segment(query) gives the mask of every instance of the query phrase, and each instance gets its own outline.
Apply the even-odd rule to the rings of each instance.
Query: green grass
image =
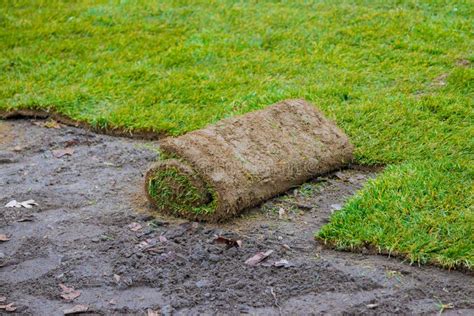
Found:
[[[209,214],[214,212],[218,202],[215,191],[211,187],[206,187],[204,191],[196,187],[190,180],[189,176],[181,173],[178,169],[169,167],[163,170],[158,170],[149,180],[147,187],[149,194],[155,201],[158,210],[170,212],[176,215],[185,216],[189,213],[200,214]],[[209,195],[209,203],[202,203],[203,195]]]
[[[412,262],[433,263],[448,267],[461,266],[472,268],[474,264],[473,182],[474,28],[473,24],[474,6],[471,1],[247,1],[164,1],[34,1],[3,1],[0,8],[0,109],[7,110],[22,108],[48,109],[100,127],[163,132],[176,135],[205,126],[222,118],[254,110],[286,98],[304,98],[316,104],[348,133],[356,146],[356,156],[359,163],[391,165],[380,177],[368,185],[317,235],[335,246],[349,249],[365,246],[406,257]]]

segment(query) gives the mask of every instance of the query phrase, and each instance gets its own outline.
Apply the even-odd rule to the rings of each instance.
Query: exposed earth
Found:
[[[428,266],[412,266],[395,258],[365,254],[345,253],[326,249],[313,238],[314,232],[327,222],[331,214],[368,179],[375,176],[376,171],[356,166],[317,178],[310,182],[247,212],[227,223],[214,225],[195,223],[154,214],[143,193],[143,177],[148,167],[156,158],[157,143],[95,134],[86,130],[63,126],[51,121],[10,120],[0,122],[0,234],[6,234],[9,240],[0,243],[0,297],[5,297],[3,304],[14,303],[15,313],[41,315],[62,315],[64,311],[78,304],[87,306],[89,314],[150,314],[154,311],[164,314],[318,314],[322,313],[341,314],[419,313],[474,314],[474,279],[471,272],[450,271]],[[272,254],[256,266],[245,265],[245,261],[257,253],[273,250]],[[12,200],[23,201],[32,199],[38,204],[30,208],[11,208],[3,207]],[[242,241],[242,247],[231,247],[215,242],[216,235]],[[66,292],[59,284],[72,288],[69,302],[60,296]]]

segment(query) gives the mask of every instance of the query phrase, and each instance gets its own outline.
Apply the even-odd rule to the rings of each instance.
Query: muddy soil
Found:
[[[359,168],[343,170],[311,181],[263,204],[226,224],[214,225],[190,222],[162,216],[151,216],[151,210],[142,191],[143,174],[156,157],[157,143],[94,134],[84,130],[63,126],[57,128],[42,121],[0,121],[0,234],[8,234],[11,240],[0,243],[0,296],[6,296],[6,303],[15,302],[16,313],[36,315],[62,315],[64,310],[77,304],[88,305],[89,313],[102,315],[119,314],[146,315],[148,309],[168,314],[320,314],[438,313],[442,308],[446,314],[474,314],[474,279],[472,274],[429,267],[412,266],[398,259],[379,256],[338,252],[325,249],[313,239],[313,233],[320,228],[348,197],[360,188],[376,172]],[[246,260],[260,251],[274,250],[272,254],[258,266],[244,265]],[[5,208],[5,204],[14,199],[21,201],[33,199],[39,204],[31,208]],[[61,298],[60,283],[80,291],[80,296],[71,301]],[[214,242],[215,235],[242,240],[242,248],[230,247]],[[274,266],[281,259],[287,260],[286,266]],[[67,148],[70,155],[62,155]]]

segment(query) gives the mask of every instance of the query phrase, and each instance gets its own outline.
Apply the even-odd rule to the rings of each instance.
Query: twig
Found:
[[[273,289],[273,287],[270,287],[270,292],[274,299],[274,305],[279,309],[279,313],[281,316],[282,310],[280,305],[279,305],[277,297]]]

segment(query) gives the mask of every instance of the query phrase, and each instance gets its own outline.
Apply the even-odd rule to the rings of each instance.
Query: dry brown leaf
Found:
[[[59,284],[62,290],[61,297],[66,300],[70,301],[73,300],[81,295],[81,292],[71,287],[69,287],[63,284]]]
[[[246,260],[245,263],[246,264],[251,266],[255,266],[256,265],[267,258],[268,257],[273,253],[273,250],[269,250],[265,252],[259,252],[252,257]]]
[[[140,224],[136,222],[133,222],[129,224],[128,227],[130,230],[135,232],[141,229],[142,228],[141,224]]]
[[[228,249],[234,247],[238,247],[238,248],[242,247],[242,241],[240,240],[233,239],[215,235],[215,239],[212,241],[215,243],[221,244],[225,244],[226,245]]]
[[[117,274],[113,274],[115,275],[113,276],[115,281],[118,282],[120,282],[121,278],[121,276]]]
[[[80,141],[77,139],[74,139],[66,141],[64,145],[66,148],[69,147],[75,146],[79,144]]]
[[[0,234],[0,242],[2,242],[9,241],[10,239],[10,237],[8,235],[4,234]]]
[[[143,249],[147,249],[145,248],[150,247],[150,245],[147,241],[142,241],[138,244],[138,248]]]
[[[147,316],[158,316],[161,314],[159,313],[161,312],[157,311],[151,309],[148,309],[147,312]]]
[[[280,259],[282,260],[279,260],[273,263],[274,266],[277,267],[282,267],[287,268],[292,267],[295,265],[293,264],[288,261],[284,259]]]
[[[14,303],[9,303],[11,304],[4,305],[0,305],[0,310],[2,309],[8,312],[12,312],[16,310],[18,308],[14,306]]]
[[[79,305],[75,305],[71,308],[64,310],[64,315],[76,314],[86,312],[90,309],[89,308],[87,305],[77,304]]]
[[[52,151],[53,156],[56,158],[60,158],[64,156],[69,155],[69,156],[73,154],[74,153],[74,149],[70,148],[65,148],[63,149],[57,149]]]
[[[30,199],[22,202],[19,202],[15,200],[12,200],[5,205],[5,207],[9,208],[13,207],[18,208],[24,207],[25,208],[31,208],[36,205],[36,206],[38,205],[34,200]]]

